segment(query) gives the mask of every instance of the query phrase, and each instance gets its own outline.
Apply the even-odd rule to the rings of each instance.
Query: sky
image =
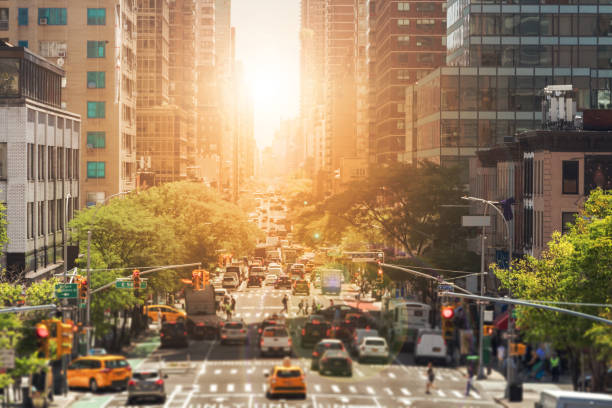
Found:
[[[274,133],[278,128],[281,118],[289,118],[297,116],[299,111],[299,18],[300,0],[232,0],[231,24],[236,28],[236,59],[242,61],[246,78],[252,90],[254,101],[255,138],[258,146],[261,149],[272,144]]]

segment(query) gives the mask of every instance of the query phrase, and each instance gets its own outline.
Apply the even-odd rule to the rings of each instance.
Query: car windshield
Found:
[[[316,348],[320,351],[331,350],[340,350],[344,349],[342,343],[338,342],[331,342],[327,343],[322,343]]]
[[[242,329],[243,327],[242,323],[229,323],[225,325],[225,328],[230,329]]]
[[[118,359],[116,360],[107,360],[105,364],[106,368],[114,369],[127,367],[128,365],[127,361],[123,359]]]
[[[385,342],[382,340],[367,339],[365,343],[368,346],[385,346]]]
[[[296,369],[291,369],[289,370],[286,369],[282,370],[278,370],[277,373],[277,377],[282,378],[291,378],[300,377],[301,375],[301,371]]]
[[[235,277],[231,276],[229,277],[224,277],[223,280],[226,281],[234,281],[235,279]]]

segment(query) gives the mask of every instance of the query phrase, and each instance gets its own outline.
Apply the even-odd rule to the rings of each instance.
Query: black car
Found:
[[[302,328],[301,335],[301,346],[304,348],[309,348],[314,346],[318,342],[322,339],[327,337],[327,334],[330,328],[329,322],[324,321],[313,320],[315,321],[305,323],[304,327]]]
[[[318,370],[320,360],[323,354],[329,350],[344,350],[344,346],[342,342],[338,340],[334,339],[323,339],[317,343],[312,353],[311,370]]]
[[[277,280],[274,286],[275,289],[292,289],[292,283],[291,279],[287,276],[282,276],[277,279]]]
[[[342,350],[327,350],[321,357],[319,364],[319,374],[339,374],[350,377],[352,376],[352,361],[346,351]]]
[[[350,313],[363,314],[364,312],[357,308],[350,306],[342,304],[343,305],[334,305],[324,309],[316,313],[323,315],[327,321],[332,321],[336,316],[336,310],[339,310],[340,319],[344,319],[347,314]]]
[[[301,295],[308,296],[310,295],[309,284],[306,280],[297,280],[294,285],[292,294],[295,295]]]
[[[247,283],[247,288],[250,287],[262,287],[262,278],[259,276],[249,276]]]
[[[164,322],[161,329],[160,334],[161,347],[180,347],[184,348],[188,347],[188,333],[187,328],[184,322]]]

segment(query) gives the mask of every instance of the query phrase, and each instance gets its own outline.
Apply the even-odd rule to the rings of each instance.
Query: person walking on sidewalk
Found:
[[[550,359],[550,366],[552,378],[552,382],[555,383],[559,382],[560,370],[560,359],[556,352],[553,352],[553,353]]]
[[[434,387],[433,382],[434,384],[435,374],[433,368],[432,362],[429,362],[427,368],[427,373],[426,394],[430,394],[430,389]]]
[[[282,299],[283,311],[284,313],[288,314],[288,298],[286,294],[285,294]]]
[[[467,368],[467,372],[466,377],[467,377],[466,390],[465,397],[469,396],[470,391],[475,389],[473,384],[474,374],[475,371],[473,365],[469,364]]]
[[[303,299],[302,298],[298,304],[298,315],[303,313],[303,309],[304,305]]]

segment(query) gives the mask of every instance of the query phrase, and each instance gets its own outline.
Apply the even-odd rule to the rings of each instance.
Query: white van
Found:
[[[606,394],[557,390],[546,390],[541,392],[540,397],[540,401],[535,403],[535,408],[611,408],[612,406],[612,396]]]
[[[355,355],[359,355],[359,346],[362,342],[364,338],[369,337],[380,337],[379,333],[376,329],[364,328],[357,328],[354,332],[353,338],[350,344],[350,351]]]
[[[443,364],[447,364],[447,347],[441,331],[433,329],[419,329],[417,336],[417,340],[414,351],[414,356],[415,364],[425,364],[431,361],[436,361]]]

